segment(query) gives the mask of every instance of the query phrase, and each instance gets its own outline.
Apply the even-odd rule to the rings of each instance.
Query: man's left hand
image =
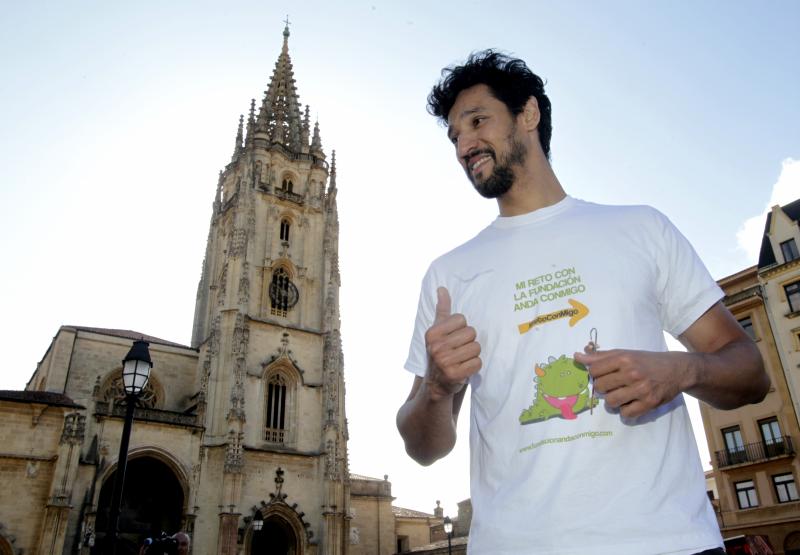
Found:
[[[575,353],[575,360],[587,367],[594,381],[594,390],[605,395],[605,402],[610,407],[619,409],[622,416],[632,418],[640,416],[670,401],[691,386],[691,356],[681,352],[653,352],[616,349],[612,350],[583,353]]]

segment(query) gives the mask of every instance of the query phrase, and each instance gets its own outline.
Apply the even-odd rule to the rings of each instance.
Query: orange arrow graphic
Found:
[[[532,321],[523,323],[518,325],[519,333],[522,334],[526,333],[535,326],[565,318],[569,318],[568,326],[573,327],[583,318],[589,314],[589,309],[585,305],[574,299],[567,299],[572,308],[563,309],[538,316]]]

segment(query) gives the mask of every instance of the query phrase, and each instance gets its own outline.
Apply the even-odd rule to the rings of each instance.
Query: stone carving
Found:
[[[234,257],[241,256],[244,252],[246,246],[247,234],[246,230],[242,229],[234,229],[231,238],[231,244],[230,255]]]
[[[257,186],[263,184],[262,175],[262,161],[256,161],[253,173],[253,183]]]
[[[360,536],[359,529],[356,527],[351,527],[350,530],[350,544],[353,545],[358,545],[360,542]]]
[[[246,356],[249,340],[249,327],[244,321],[244,316],[240,311],[237,315],[232,340],[232,348],[233,354],[236,360],[234,370],[234,383],[231,390],[230,407],[227,417],[229,419],[236,419],[242,422],[245,422],[245,404],[244,381],[246,362]]]
[[[242,381],[238,379],[232,388],[230,402],[230,408],[227,415],[229,421],[234,419],[242,422],[246,421],[244,406],[245,401],[244,396],[244,389]]]
[[[327,424],[335,424],[338,418],[343,364],[341,350],[341,338],[338,330],[334,330],[326,333],[324,337],[323,356],[324,390],[325,408],[325,412],[327,419]]]
[[[231,430],[229,433],[224,466],[224,473],[241,473],[244,465],[242,447],[243,433]]]
[[[217,294],[217,302],[221,307],[224,303],[226,294],[227,286],[227,280],[228,266],[227,261],[223,267],[219,282]]]
[[[26,477],[33,478],[37,476],[39,469],[39,465],[38,461],[28,461],[26,467]]]
[[[200,390],[199,394],[198,401],[200,401],[202,396],[202,400],[204,402],[208,387],[208,382],[210,373],[211,359],[211,355],[208,351],[203,361],[200,379]]]
[[[249,326],[244,321],[244,316],[240,311],[237,315],[233,335],[233,340],[232,351],[235,356],[239,357],[243,357],[247,354],[249,339]]]
[[[326,477],[331,480],[336,480],[338,477],[337,451],[335,442],[329,438],[326,443]]]
[[[305,520],[305,513],[302,511],[298,511],[298,504],[294,503],[290,505],[286,502],[288,495],[282,492],[282,488],[284,483],[284,470],[280,467],[276,470],[275,477],[275,482],[276,488],[275,492],[269,494],[270,500],[269,502],[262,500],[259,506],[253,506],[251,509],[252,516],[248,518],[251,520],[256,516],[262,519],[267,516],[272,508],[277,505],[283,506],[284,510],[287,508],[293,512],[302,525],[305,531],[307,540],[310,542],[314,534],[310,527],[310,523]]]
[[[107,383],[100,398],[107,403],[117,405],[126,398],[122,376],[122,369],[114,371],[110,378],[107,378]],[[156,408],[159,404],[160,399],[158,398],[154,384],[155,380],[154,376],[151,374],[150,378],[142,391],[137,398],[137,406],[147,408]]]
[[[65,415],[64,425],[60,441],[61,444],[68,443],[77,444],[81,444],[84,438],[86,417],[76,412]]]
[[[209,352],[211,356],[216,356],[219,351],[220,318],[218,314],[212,322],[211,332],[209,339]]]

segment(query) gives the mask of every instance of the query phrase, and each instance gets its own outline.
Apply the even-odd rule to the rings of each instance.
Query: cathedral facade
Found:
[[[121,378],[122,360],[134,339],[148,340],[154,367],[135,413],[119,526],[123,545],[117,553],[137,553],[143,539],[183,529],[191,534],[194,554],[245,555],[271,552],[290,555],[389,554],[399,550],[389,481],[349,475],[348,439],[339,313],[338,223],[335,152],[329,160],[323,151],[318,124],[310,123],[309,108],[300,106],[288,48],[289,30],[286,26],[281,52],[261,104],[251,101],[248,117],[241,117],[230,163],[220,172],[197,294],[191,345],[183,345],[129,330],[61,326],[24,391],[0,391],[0,479],[0,554],[107,553],[106,535],[125,407]],[[411,533],[425,536],[436,517],[418,513],[404,515]]]

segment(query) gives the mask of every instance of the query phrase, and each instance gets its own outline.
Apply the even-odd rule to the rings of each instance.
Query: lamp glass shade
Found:
[[[451,520],[449,517],[445,517],[443,525],[444,531],[448,535],[452,533],[453,529],[453,525]]]
[[[263,520],[259,519],[257,519],[252,521],[252,525],[254,530],[259,532],[262,528],[263,524]]]
[[[146,362],[138,360],[128,360],[124,362],[123,373],[123,380],[126,393],[138,395],[144,388],[148,381],[151,368],[150,364]]]
[[[147,384],[152,366],[148,348],[148,343],[144,341],[136,341],[123,361],[123,383],[126,394],[135,395],[139,395]]]

